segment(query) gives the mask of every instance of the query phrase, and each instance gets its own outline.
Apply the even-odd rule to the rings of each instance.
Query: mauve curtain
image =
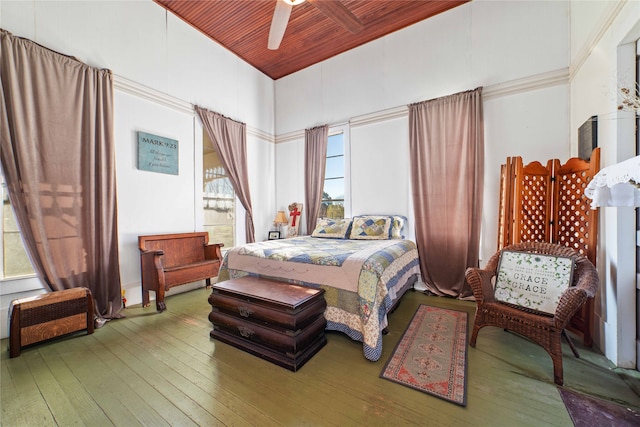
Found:
[[[246,124],[232,120],[220,114],[196,106],[195,109],[201,120],[228,175],[237,196],[246,211],[245,222],[247,243],[255,243],[255,235],[248,176],[248,170],[246,148]]]
[[[91,289],[99,314],[106,318],[115,316],[122,306],[118,251],[115,164],[113,126],[113,88],[111,71],[91,67],[72,58],[49,50],[31,41],[14,36],[0,29],[1,44],[0,55],[0,114],[1,160],[10,198],[27,251],[40,278],[54,291],[83,286]]]
[[[469,298],[473,293],[463,277],[467,267],[477,267],[479,259],[479,249],[483,194],[484,152],[482,95],[482,87],[474,90],[415,104],[409,106],[410,147],[413,195],[415,215],[416,241],[420,256],[421,271],[428,289],[436,295]]]
[[[311,234],[315,228],[322,201],[322,196],[324,185],[328,139],[328,125],[324,125],[305,130],[305,203],[307,207],[305,216],[307,229],[307,234]]]

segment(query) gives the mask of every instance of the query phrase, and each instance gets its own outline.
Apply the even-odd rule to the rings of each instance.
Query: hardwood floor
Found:
[[[420,303],[468,311],[471,328],[475,303],[429,296],[410,291],[390,318],[390,333],[384,337],[384,351],[380,361],[373,363],[363,358],[361,345],[338,333],[328,333],[328,344],[299,371],[294,373],[210,338],[208,289],[197,290],[167,297],[167,311],[157,315],[154,307],[130,307],[125,310],[126,318],[109,322],[92,335],[80,334],[25,349],[20,357],[9,360],[6,340],[2,340],[1,371],[1,426],[48,426],[52,425],[185,426],[193,425],[318,426],[392,425],[477,426],[572,426],[571,421],[553,381],[551,360],[541,348],[522,338],[497,328],[485,328],[480,331],[477,348],[468,348],[467,407],[461,407],[380,378],[379,374]],[[640,409],[640,377],[637,371],[617,370],[595,350],[583,348],[575,340],[582,357],[577,360],[565,344],[564,370],[565,386],[572,390],[615,402],[636,410]]]

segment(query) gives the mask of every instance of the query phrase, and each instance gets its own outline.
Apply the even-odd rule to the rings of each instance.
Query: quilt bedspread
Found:
[[[222,281],[249,274],[274,278],[278,280],[318,287],[325,289],[327,329],[344,332],[353,339],[363,342],[364,356],[370,360],[378,360],[382,352],[382,331],[387,325],[387,313],[394,303],[419,276],[419,265],[416,244],[408,240],[364,241],[305,237],[254,243],[231,249],[224,256],[217,281]]]

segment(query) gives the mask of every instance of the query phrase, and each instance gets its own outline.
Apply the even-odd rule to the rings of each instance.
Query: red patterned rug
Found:
[[[466,406],[467,318],[467,312],[420,305],[382,372],[381,377],[438,397],[462,406]]]

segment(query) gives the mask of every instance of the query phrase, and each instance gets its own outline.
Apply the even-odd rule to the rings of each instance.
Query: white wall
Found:
[[[598,144],[601,148],[601,167],[612,165],[635,155],[635,144],[633,139],[635,124],[631,112],[617,112],[617,87],[628,86],[633,81],[636,50],[635,43],[640,37],[640,2],[591,2],[573,1],[571,5],[571,37],[572,41],[571,86],[571,129],[577,129],[589,116],[598,115]],[[600,230],[597,268],[600,274],[600,287],[595,306],[596,325],[595,336],[596,344],[618,367],[637,368],[636,317],[635,212],[632,208],[610,208],[600,208]],[[577,152],[577,134],[572,134],[573,152]]]
[[[275,208],[274,195],[274,84],[272,80],[150,0],[138,1],[23,1],[1,0],[0,5],[0,27],[18,36],[25,37],[53,50],[76,57],[89,65],[111,69],[115,77],[114,109],[121,277],[129,304],[141,303],[139,255],[136,236],[143,234],[201,230],[202,152],[202,127],[192,108],[195,104],[248,124],[247,151],[256,236],[266,236]],[[141,171],[137,169],[136,131],[142,131],[179,140],[179,176]],[[239,215],[237,242],[244,243],[244,218]],[[0,307],[5,312],[10,300],[22,295],[2,295]],[[174,288],[171,292],[187,291],[188,287]],[[1,331],[6,337],[6,327]]]
[[[408,162],[408,118],[402,106],[483,86],[485,123],[485,191],[481,256],[485,261],[495,252],[497,244],[497,214],[500,164],[509,156],[522,156],[525,163],[553,158],[568,160],[570,153],[568,94],[569,28],[568,3],[555,1],[519,2],[476,0],[276,81],[276,199],[278,207],[304,196],[304,129],[323,123],[351,122],[352,210],[354,214],[395,212],[413,219]],[[380,190],[376,196],[369,192],[377,186]]]

